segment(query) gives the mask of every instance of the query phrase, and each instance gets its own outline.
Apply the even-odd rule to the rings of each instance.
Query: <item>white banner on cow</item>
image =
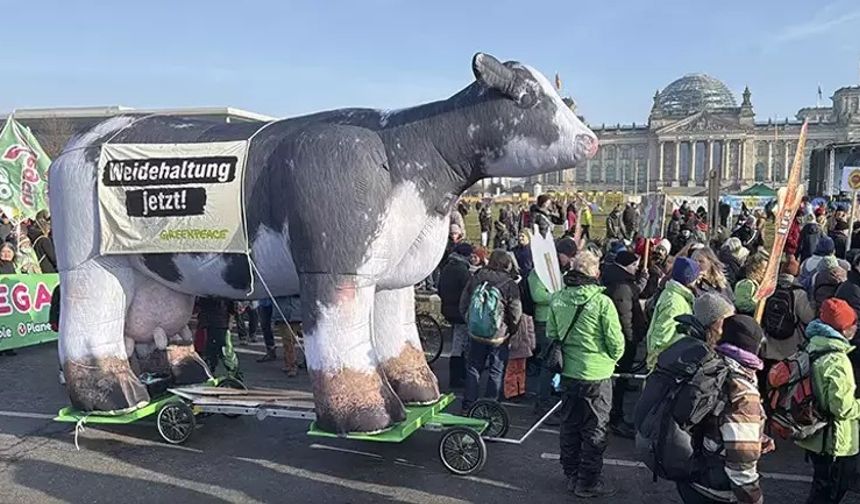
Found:
[[[248,141],[228,141],[224,142],[176,144],[107,144],[102,147],[99,163],[98,191],[102,254],[164,253],[177,252],[223,252],[246,253],[248,249],[244,225],[242,202],[242,187]]]

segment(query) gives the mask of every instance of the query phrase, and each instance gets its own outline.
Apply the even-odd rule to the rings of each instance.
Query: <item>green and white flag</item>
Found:
[[[15,222],[28,218],[34,218],[37,212],[48,208],[47,183],[48,170],[51,161],[29,129],[18,123],[10,115],[0,134],[0,209]]]

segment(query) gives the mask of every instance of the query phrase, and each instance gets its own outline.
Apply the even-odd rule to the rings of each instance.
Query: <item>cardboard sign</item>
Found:
[[[841,191],[852,192],[860,190],[860,166],[845,166],[842,171]]]
[[[665,194],[661,193],[654,193],[641,196],[641,204],[640,233],[646,238],[651,238],[662,237],[663,233],[666,212],[667,198]]]
[[[242,203],[242,188],[248,141],[181,144],[106,144],[102,148],[98,166],[98,191],[102,254],[166,253],[177,252],[247,252]]]

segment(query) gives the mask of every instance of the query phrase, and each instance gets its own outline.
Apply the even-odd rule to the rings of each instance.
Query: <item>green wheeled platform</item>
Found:
[[[439,443],[439,456],[444,466],[454,474],[467,475],[480,471],[486,461],[486,446],[481,435],[491,423],[486,419],[461,416],[445,413],[444,409],[455,400],[454,394],[443,394],[438,401],[430,405],[406,406],[406,419],[381,432],[372,434],[364,433],[352,433],[338,434],[322,430],[313,422],[308,431],[308,435],[332,438],[342,438],[363,441],[391,443],[401,443],[419,429],[436,430],[444,431]]]

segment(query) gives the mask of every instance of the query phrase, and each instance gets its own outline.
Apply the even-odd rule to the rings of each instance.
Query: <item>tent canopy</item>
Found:
[[[757,183],[737,194],[743,196],[769,196],[774,197],[777,195],[777,191],[770,187],[762,183]]]

